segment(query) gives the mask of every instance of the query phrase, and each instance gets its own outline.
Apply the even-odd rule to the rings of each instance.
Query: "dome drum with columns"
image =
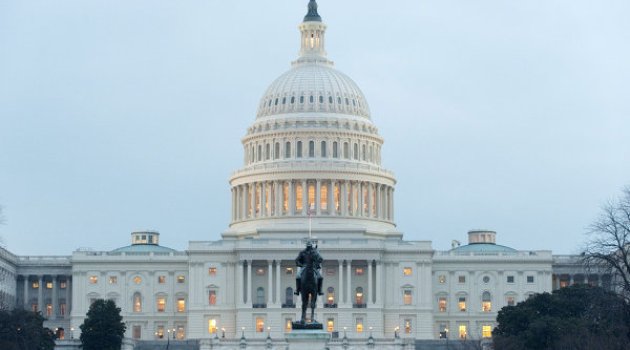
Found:
[[[230,181],[232,188],[232,217],[230,229],[224,233],[223,238],[256,236],[272,228],[277,231],[303,229],[306,217],[311,216],[314,229],[325,235],[328,227],[337,227],[329,233],[337,235],[341,228],[359,232],[370,232],[378,236],[401,236],[395,229],[393,212],[395,176],[381,167],[381,148],[384,143],[371,119],[368,104],[361,90],[349,77],[333,68],[333,62],[328,59],[324,48],[326,26],[317,12],[317,3],[311,1],[307,15],[299,27],[301,34],[301,47],[298,59],[292,63],[292,68],[274,81],[261,98],[256,120],[242,140],[244,151],[244,167],[233,174]]]

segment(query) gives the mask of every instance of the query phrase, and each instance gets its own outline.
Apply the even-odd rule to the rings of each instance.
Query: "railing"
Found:
[[[336,308],[339,306],[335,303],[326,303],[325,305],[324,303],[324,308]]]
[[[367,308],[367,304],[365,303],[354,303],[353,306],[353,308]]]
[[[295,308],[296,306],[296,304],[294,303],[283,303],[282,306],[282,308]]]
[[[252,307],[255,308],[267,308],[267,304],[265,303],[260,303],[258,304],[253,304]]]

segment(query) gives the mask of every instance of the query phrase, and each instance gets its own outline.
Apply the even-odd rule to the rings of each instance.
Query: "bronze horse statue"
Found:
[[[318,296],[318,283],[315,266],[316,261],[310,261],[303,267],[301,278],[301,292],[302,308],[301,323],[306,324],[306,310],[310,305],[311,311],[310,323],[316,322],[314,316],[315,309]]]

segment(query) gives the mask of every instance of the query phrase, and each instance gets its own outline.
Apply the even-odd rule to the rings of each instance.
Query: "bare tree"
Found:
[[[607,273],[611,276],[611,282],[616,291],[623,295],[630,302],[630,187],[625,187],[622,196],[615,200],[610,201],[603,207],[601,216],[591,225],[588,233],[589,238],[584,250],[584,262],[589,269],[593,269]]]

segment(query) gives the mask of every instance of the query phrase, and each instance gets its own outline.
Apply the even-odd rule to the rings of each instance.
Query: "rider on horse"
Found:
[[[302,250],[299,254],[295,261],[297,266],[299,267],[296,276],[296,290],[293,294],[298,295],[302,292],[301,287],[301,281],[303,269],[307,265],[311,264],[316,274],[318,295],[323,295],[322,290],[322,286],[323,278],[320,272],[321,267],[321,263],[323,259],[317,250],[317,247],[313,248],[313,245],[311,241],[308,241],[306,245],[306,249]]]

